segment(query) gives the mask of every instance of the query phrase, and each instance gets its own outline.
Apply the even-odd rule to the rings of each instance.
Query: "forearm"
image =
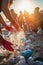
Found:
[[[6,26],[6,24],[3,19],[1,15],[0,16],[0,23],[1,23],[4,25],[2,26]]]
[[[19,27],[18,23],[14,20],[9,11],[8,8],[4,7],[3,6],[2,10],[7,18],[8,20],[9,18],[9,20],[14,27],[15,27],[17,31],[19,31]]]

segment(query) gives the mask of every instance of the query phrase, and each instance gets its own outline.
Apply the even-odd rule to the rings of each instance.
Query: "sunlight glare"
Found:
[[[21,11],[23,12],[25,10],[31,14],[32,12],[33,14],[33,6],[31,2],[32,1],[26,0],[21,0],[18,4],[18,1],[16,7],[14,7],[14,9],[18,14],[20,10]]]
[[[30,2],[26,0],[24,2],[23,0],[20,4],[22,5],[20,5],[20,9],[23,11],[26,10],[30,12],[28,13],[32,13],[32,7]]]

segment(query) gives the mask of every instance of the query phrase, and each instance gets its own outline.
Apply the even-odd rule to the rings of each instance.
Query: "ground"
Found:
[[[37,56],[42,56],[43,58],[43,34],[41,35],[37,35],[35,41],[34,40],[32,44],[36,45],[35,46],[33,51],[33,55],[36,57]]]

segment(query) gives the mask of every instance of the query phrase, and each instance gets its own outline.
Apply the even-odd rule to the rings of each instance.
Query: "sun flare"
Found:
[[[18,13],[20,11],[24,12],[23,11],[25,10],[29,12],[31,14],[33,11],[33,6],[35,5],[32,5],[31,1],[27,0],[21,0],[18,4],[18,1],[15,2],[17,2],[15,6],[14,5],[14,10]]]
[[[31,3],[26,0],[27,1],[23,1],[20,3],[19,10],[23,11],[26,10],[30,13],[32,13],[32,7]]]

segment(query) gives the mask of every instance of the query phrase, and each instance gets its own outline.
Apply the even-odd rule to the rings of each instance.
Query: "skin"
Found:
[[[8,5],[9,5],[8,2],[8,0],[3,0],[2,5],[2,7],[1,8],[7,19],[9,19],[9,20],[14,27],[15,27],[17,31],[21,31],[21,29],[18,23],[17,23],[13,17],[12,15],[11,17],[11,13],[10,13]],[[1,19],[2,19],[2,18],[1,17]]]

